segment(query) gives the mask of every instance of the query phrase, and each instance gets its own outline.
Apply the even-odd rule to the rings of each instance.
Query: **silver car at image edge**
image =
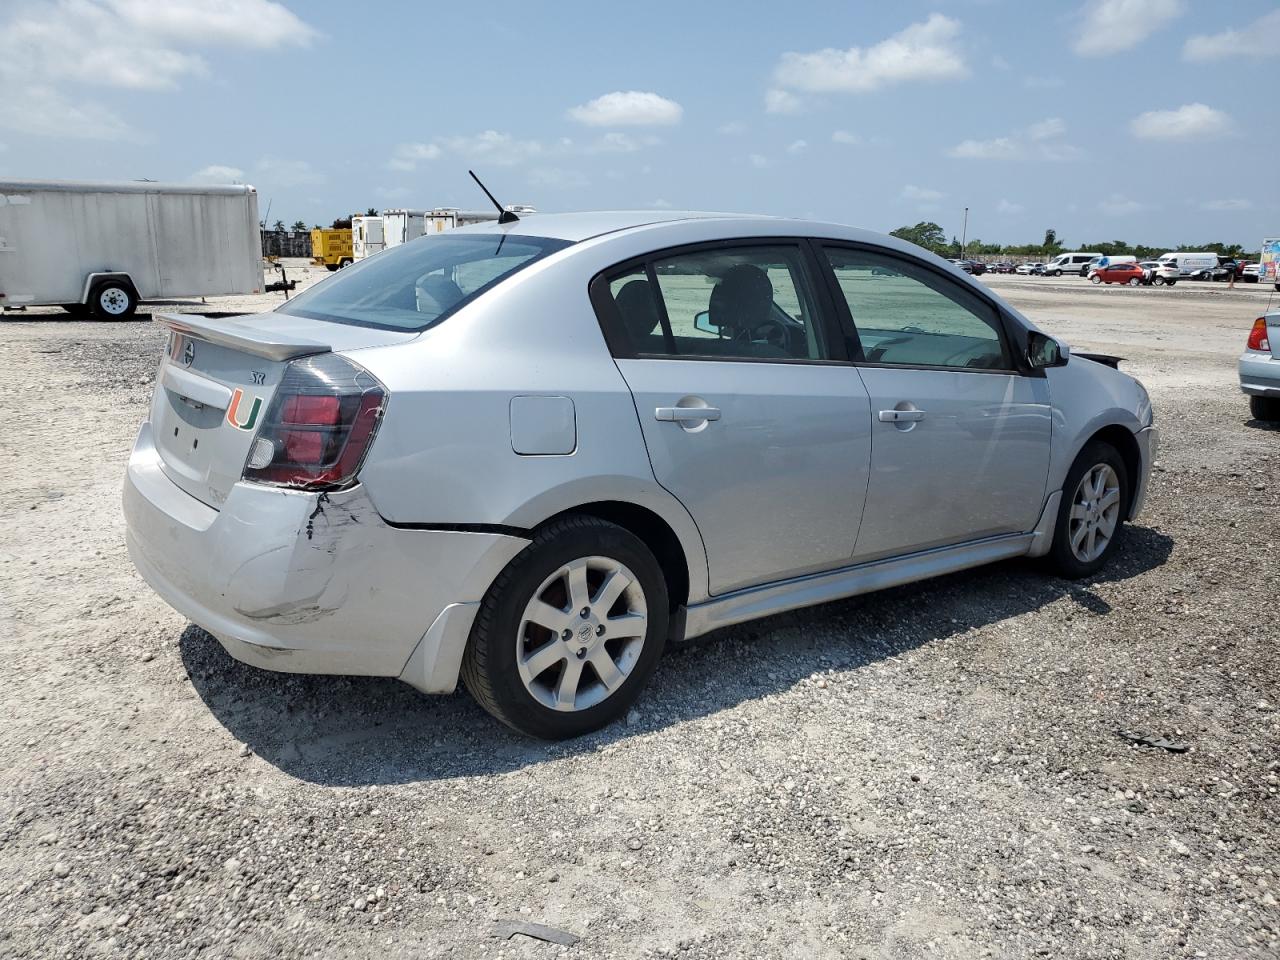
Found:
[[[161,315],[171,332],[150,409],[130,458],[123,493],[130,557],[158,594],[245,663],[276,671],[397,677],[426,693],[451,693],[460,679],[483,708],[514,728],[542,738],[574,737],[624,714],[653,671],[664,646],[743,621],[1018,556],[1040,557],[1061,576],[1087,577],[1105,565],[1143,501],[1157,436],[1147,391],[1108,357],[1072,353],[954,265],[893,237],[833,224],[717,214],[628,212],[543,215],[420,238],[360,261],[266,314],[225,319]]]
[[[1266,421],[1280,421],[1280,312],[1270,312],[1256,319],[1247,338],[1246,347],[1238,362],[1238,372],[1241,389],[1249,398],[1251,415],[1256,419]]]

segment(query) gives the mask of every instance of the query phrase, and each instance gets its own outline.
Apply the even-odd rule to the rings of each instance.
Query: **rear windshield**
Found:
[[[493,233],[446,233],[413,240],[356,263],[279,306],[276,312],[318,320],[398,330],[425,330],[477,296],[534,261],[569,245],[568,241]]]

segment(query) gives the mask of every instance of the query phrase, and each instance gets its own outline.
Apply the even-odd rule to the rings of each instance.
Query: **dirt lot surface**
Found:
[[[0,320],[0,387],[6,424],[0,470],[0,697],[0,957],[679,957],[684,958],[1275,957],[1280,949],[1280,666],[1280,432],[1249,419],[1233,365],[1269,291],[1184,284],[1174,289],[1093,289],[1081,281],[999,277],[988,282],[1039,323],[1079,347],[1120,354],[1152,392],[1164,440],[1146,511],[1103,576],[1071,584],[1018,561],[738,627],[666,657],[636,714],[599,734],[558,746],[521,739],[493,722],[464,694],[427,699],[394,680],[294,677],[244,668],[157,598],[134,573],[123,546],[119,494],[125,459],[150,393],[164,334],[151,322],[94,324],[35,309]],[[576,947],[492,935],[500,920],[545,923],[582,937]],[[1189,744],[1186,754],[1132,745],[1115,734],[1122,728]],[[163,307],[238,312],[274,299]]]

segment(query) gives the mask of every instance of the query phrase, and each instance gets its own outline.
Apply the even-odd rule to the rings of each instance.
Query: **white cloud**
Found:
[[[679,123],[683,114],[683,108],[679,103],[651,92],[629,91],[618,91],[603,95],[582,105],[571,108],[568,112],[569,117],[583,124],[594,126],[620,126],[673,125]]]
[[[1106,215],[1116,217],[1129,215],[1144,210],[1143,204],[1118,193],[1113,193],[1098,203],[1098,209]]]
[[[590,182],[588,178],[579,171],[554,167],[539,167],[530,170],[528,177],[528,183],[533,186],[554,189],[578,189],[588,186]]]
[[[655,146],[661,142],[659,138],[650,136],[646,137],[637,137],[619,132],[611,132],[602,136],[587,146],[584,152],[589,153],[632,153],[649,146]],[[567,150],[572,148],[571,142],[564,141],[561,146]]]
[[[908,184],[903,187],[901,193],[902,199],[913,201],[929,203],[937,201],[945,197],[945,194],[934,189],[924,188],[914,185]]]
[[[305,160],[292,160],[266,156],[259,161],[256,168],[266,184],[280,188],[288,188],[309,185],[317,185],[326,182],[327,177],[312,168],[311,164]]]
[[[780,114],[796,114],[802,112],[804,108],[804,101],[799,97],[783,89],[771,88],[765,93],[765,109],[767,113]]]
[[[1036,141],[1046,140],[1064,135],[1066,131],[1066,124],[1061,118],[1052,117],[1036,123],[1027,128],[1027,135],[1029,139]]]
[[[1021,146],[1008,136],[984,141],[972,140],[966,140],[947,150],[947,155],[954,158],[971,159],[1009,159],[1021,156],[1022,152]]]
[[[237,183],[243,181],[244,173],[242,169],[226,165],[213,164],[205,167],[192,174],[189,180],[193,182],[207,184],[216,184]]]
[[[1232,198],[1234,199],[1225,199],[1206,201],[1199,204],[1200,209],[1211,212],[1234,212],[1245,211],[1253,209],[1253,203],[1246,199]]]
[[[774,73],[775,83],[779,88],[819,93],[834,92],[857,93],[905,82],[957,79],[968,75],[968,70],[956,43],[961,27],[960,21],[935,13],[922,22],[913,24],[893,36],[866,48],[853,47],[842,50],[829,48],[808,53],[787,52],[783,55]]]
[[[5,94],[0,97],[0,127],[28,135],[97,140],[122,140],[135,136],[130,127],[112,111],[93,102],[73,103],[52,87],[19,83],[6,84]],[[0,71],[0,83],[4,83],[4,74]]]
[[[754,168],[764,168],[768,166],[770,161],[763,155],[756,153],[748,155],[748,161]]]
[[[717,133],[724,135],[729,135],[734,136],[744,134],[747,130],[747,126],[743,123],[739,121],[732,121],[721,125],[717,129]]]
[[[407,143],[396,146],[387,165],[392,169],[410,171],[415,170],[419,163],[437,159],[441,154],[441,148],[433,143]]]
[[[1025,206],[1002,198],[997,205],[997,212],[1001,214],[1010,215],[1017,215],[1025,212]]]
[[[832,133],[831,138],[832,142],[847,145],[856,145],[861,143],[861,138],[854,134],[844,130],[837,130]]]
[[[543,146],[537,140],[520,140],[508,134],[489,129],[477,135],[444,137],[438,141],[443,148],[468,160],[484,161],[503,166],[518,164],[537,157],[543,153]]]
[[[1134,118],[1130,124],[1131,133],[1140,139],[1179,140],[1211,139],[1225,135],[1232,129],[1233,123],[1230,115],[1201,103],[1194,103],[1181,106],[1175,110],[1149,111]]]
[[[1081,154],[1078,149],[1061,141],[1066,132],[1066,125],[1060,118],[1052,117],[1033,124],[1027,128],[1002,137],[985,140],[966,140],[946,150],[946,155],[958,159],[993,160],[1012,160],[1033,159],[1051,161],[1063,161],[1076,159]]]
[[[1089,57],[1106,56],[1132,49],[1185,12],[1186,6],[1183,0],[1089,0],[1076,16],[1080,24],[1072,47],[1078,55]]]
[[[804,153],[808,147],[808,142],[802,139],[797,139],[787,146],[786,150],[789,154],[796,155]]]
[[[204,0],[107,0],[107,5],[133,29],[155,37],[195,44],[223,44],[262,49],[270,49],[287,45],[307,45],[317,36],[316,32],[280,3],[269,0],[219,0],[215,4]]]
[[[1274,10],[1241,29],[1229,29],[1219,33],[1195,35],[1186,40],[1183,51],[1183,59],[1194,62],[1202,62],[1243,57],[1260,58],[1280,56],[1280,10]]]

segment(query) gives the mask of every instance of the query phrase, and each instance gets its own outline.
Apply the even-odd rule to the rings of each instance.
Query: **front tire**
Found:
[[[1130,497],[1129,479],[1123,459],[1114,447],[1102,441],[1091,441],[1081,452],[1068,473],[1055,527],[1053,543],[1047,558],[1053,569],[1064,578],[1077,579],[1093,575],[1106,564],[1122,537],[1124,520]]]
[[[1253,418],[1262,421],[1280,421],[1280,398],[1263,396],[1251,395],[1249,399],[1250,403],[1250,411]]]
[[[1050,275],[1054,277],[1061,277],[1063,272],[1059,269],[1055,269],[1057,270],[1051,271]]]
[[[461,668],[462,680],[473,697],[488,713],[519,732],[543,739],[566,739],[593,731],[624,715],[652,674],[666,642],[669,613],[666,583],[657,559],[639,538],[620,526],[589,516],[569,516],[542,529],[490,586],[478,612]]]
[[[1102,283],[1102,279],[1099,275],[1095,274],[1090,278],[1092,283],[1096,285],[1100,285]]]

